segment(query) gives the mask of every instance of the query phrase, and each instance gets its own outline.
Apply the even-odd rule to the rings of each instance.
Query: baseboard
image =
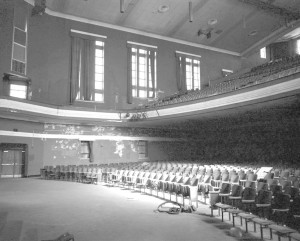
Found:
[[[36,177],[40,177],[40,174],[36,175],[30,175],[24,176],[25,178]]]

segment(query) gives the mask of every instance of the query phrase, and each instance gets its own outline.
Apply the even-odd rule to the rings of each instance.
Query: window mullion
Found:
[[[146,54],[146,74],[147,72],[146,76],[147,80],[146,78],[146,82],[147,84],[146,85],[147,97],[149,97],[149,51],[147,51]]]
[[[191,59],[192,74],[192,89],[194,89],[195,85],[194,69],[194,61],[195,60]]]
[[[139,53],[139,49],[137,49],[137,57],[136,64],[137,62],[136,66],[137,72],[136,74],[137,76],[136,89],[137,93],[137,97],[139,97],[139,88],[140,90],[139,85],[139,81],[140,83],[139,76],[139,68],[140,70],[139,65],[140,65],[139,60],[140,55]]]

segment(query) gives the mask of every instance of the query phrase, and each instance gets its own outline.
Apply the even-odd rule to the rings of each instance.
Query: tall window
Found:
[[[12,54],[11,65],[11,71],[18,74],[25,75],[26,75],[26,71],[27,53],[27,47],[26,49],[27,43],[27,29],[21,29],[17,27],[14,27],[13,34]]]
[[[177,84],[178,90],[181,91],[189,90],[194,89],[200,89],[201,85],[200,80],[200,56],[192,55],[188,55],[181,52],[176,52],[176,58]]]
[[[71,90],[70,99],[71,103],[75,101],[89,101],[104,102],[104,44],[105,46],[104,40],[99,38],[98,35],[93,34],[89,35],[84,35],[83,32],[73,30],[71,33],[72,40],[71,47],[71,87],[70,85]]]
[[[156,57],[157,53],[155,48],[151,48],[144,46],[134,45],[128,44],[129,58],[128,94],[128,102],[131,103],[131,97],[148,98],[155,98],[155,92],[157,87],[156,76]]]
[[[186,86],[187,90],[196,89],[200,89],[200,61],[196,59],[190,58],[186,58]]]
[[[144,159],[148,157],[148,142],[146,141],[139,141],[138,144],[138,149],[139,159]]]
[[[102,102],[104,102],[104,42],[100,41],[96,41],[95,50],[95,90],[94,97],[95,101]]]
[[[299,56],[300,54],[300,39],[298,39],[296,43],[296,52]]]

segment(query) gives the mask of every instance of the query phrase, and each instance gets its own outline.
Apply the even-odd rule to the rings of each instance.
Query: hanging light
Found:
[[[189,22],[193,22],[193,18],[192,7],[192,1],[189,1]]]
[[[124,4],[124,0],[120,0],[120,12],[123,13],[125,12]]]

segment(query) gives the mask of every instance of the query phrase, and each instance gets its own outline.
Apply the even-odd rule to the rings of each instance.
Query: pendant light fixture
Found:
[[[123,13],[125,12],[124,4],[124,0],[120,0],[120,12]]]
[[[193,22],[193,16],[192,7],[193,9],[192,5],[192,1],[189,1],[189,22]]]

